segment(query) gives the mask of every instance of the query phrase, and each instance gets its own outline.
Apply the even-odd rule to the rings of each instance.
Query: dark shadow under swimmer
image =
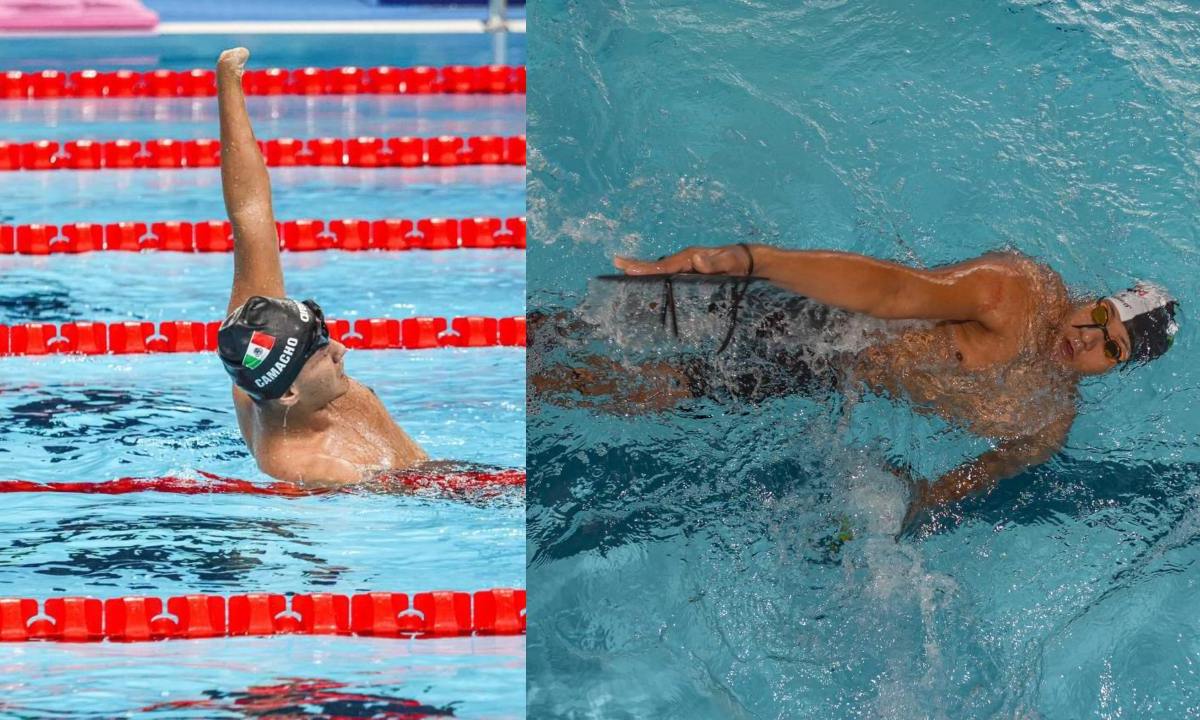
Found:
[[[739,244],[713,248],[690,248],[653,262],[616,257],[614,264],[630,276],[694,273],[760,278],[793,295],[774,309],[758,304],[755,292],[744,289],[740,300],[755,324],[742,332],[752,350],[723,365],[715,352],[636,364],[632,373],[618,361],[592,355],[575,367],[550,366],[529,380],[534,396],[548,396],[567,388],[583,396],[612,396],[615,409],[660,410],[697,396],[757,402],[781,394],[839,391],[863,391],[910,400],[917,411],[933,414],[993,442],[993,449],[931,482],[914,482],[905,528],[930,510],[992,487],[995,483],[1049,459],[1062,448],[1075,417],[1081,378],[1147,362],[1167,352],[1177,331],[1176,302],[1160,288],[1144,283],[1104,298],[1072,299],[1058,273],[1019,252],[992,253],[953,265],[925,270],[845,252],[784,250],[768,246]],[[807,313],[809,327],[823,326],[832,310],[892,321],[918,321],[867,334],[861,346],[816,358],[789,332],[786,320]],[[556,323],[533,320],[534,348],[540,344],[539,335],[564,331]],[[666,303],[660,306],[665,320],[674,315]],[[740,371],[730,368],[749,359],[752,364]],[[713,336],[724,349],[730,338]]]
[[[226,318],[218,333],[219,355],[234,383],[233,398],[242,435],[262,471],[275,478],[309,485],[333,485],[361,481],[382,471],[410,468],[428,459],[425,451],[396,424],[374,393],[346,375],[343,363],[346,347],[330,337],[320,307],[310,299],[300,302],[286,297],[268,173],[246,110],[242,84],[243,71],[249,52],[237,47],[221,54],[216,69],[220,123],[222,189],[235,240],[233,285]]]
[[[798,394],[813,395],[836,390],[840,383],[839,359],[844,353],[818,353],[806,342],[787,342],[783,338],[808,338],[834,328],[839,318],[835,309],[797,295],[789,295],[762,282],[741,286],[731,282],[714,284],[708,275],[662,275],[637,278],[652,282],[614,283],[620,288],[598,304],[608,304],[626,331],[633,327],[650,331],[629,333],[617,343],[632,354],[649,352],[653,360],[632,361],[638,372],[629,374],[630,357],[615,360],[599,354],[574,353],[571,367],[545,360],[550,351],[589,338],[605,338],[606,329],[587,320],[591,308],[579,308],[577,313],[532,311],[528,317],[533,339],[530,346],[531,385],[544,396],[559,391],[579,393],[579,403],[634,414],[668,409],[682,401],[698,398],[759,403],[771,398]],[[700,291],[678,299],[680,285],[699,287]],[[658,340],[665,334],[676,339],[666,348]],[[617,280],[618,276],[602,276],[596,280]],[[653,297],[662,286],[662,299]]]

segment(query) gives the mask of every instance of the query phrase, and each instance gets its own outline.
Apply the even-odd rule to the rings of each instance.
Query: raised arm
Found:
[[[1023,278],[1012,266],[1000,260],[987,258],[930,270],[914,268],[853,253],[819,250],[786,250],[763,245],[735,245],[713,248],[689,248],[657,261],[639,261],[617,257],[613,265],[629,274],[692,272],[739,275],[747,274],[753,264],[753,273],[789,290],[829,305],[886,319],[923,319],[976,321],[986,326],[996,325],[1008,296],[1019,292]]]
[[[1056,454],[1064,444],[1074,417],[1072,413],[1055,421],[1037,433],[1003,442],[995,449],[985,453],[974,460],[957,467],[931,483],[916,482],[913,486],[913,493],[902,527],[902,532],[906,531],[929,512],[963,499],[970,495],[989,491],[1000,481],[1017,475],[1029,468],[1044,463]]]
[[[216,74],[217,79],[221,150],[221,177],[225,206],[233,228],[235,249],[233,286],[227,312],[237,308],[250,296],[285,297],[276,226],[272,206],[269,176],[246,110],[242,82],[243,67],[250,54],[244,47],[224,51],[218,60]]]

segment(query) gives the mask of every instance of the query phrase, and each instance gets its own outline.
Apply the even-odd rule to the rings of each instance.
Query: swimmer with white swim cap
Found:
[[[368,479],[379,471],[407,468],[428,459],[424,451],[396,424],[373,392],[346,375],[343,363],[346,347],[330,338],[320,306],[309,299],[302,302],[286,298],[268,173],[247,114],[241,80],[248,50],[236,47],[221,54],[217,66],[221,146],[221,174],[225,203],[235,236],[233,285],[227,317],[218,334],[219,354],[234,383],[233,394],[240,430],[260,469],[273,477],[310,486],[336,485]]]
[[[1085,376],[1101,374],[1119,366],[1133,367],[1162,356],[1171,346],[1179,328],[1176,318],[1178,303],[1159,287],[1144,283],[1104,298],[1081,301],[1070,296],[1058,272],[1017,252],[997,252],[946,267],[920,269],[852,253],[816,250],[791,250],[741,243],[722,247],[692,247],[652,262],[616,257],[613,264],[630,276],[689,273],[741,276],[750,274],[823,305],[880,318],[932,321],[881,335],[868,347],[845,358],[836,384],[824,385],[842,390],[856,384],[881,395],[907,398],[918,412],[933,413],[994,442],[993,449],[930,483],[916,482],[907,522],[922,516],[925,511],[991,488],[995,483],[1049,459],[1061,449],[1075,417],[1078,383]],[[530,378],[534,392],[556,392],[568,384],[574,393],[601,394],[637,386],[640,398],[666,408],[666,402],[692,397],[697,383],[687,376],[687,366],[658,362],[643,367],[639,383],[611,381],[619,363],[589,357],[582,366]],[[543,332],[534,321],[534,338]]]
[[[1134,287],[1105,299],[1105,307],[1114,307],[1128,338],[1129,353],[1125,362],[1149,361],[1162,355],[1170,348],[1179,329],[1175,316],[1178,303],[1161,288],[1148,283],[1138,283]],[[1098,308],[1093,310],[1093,323],[1105,329],[1105,315]]]

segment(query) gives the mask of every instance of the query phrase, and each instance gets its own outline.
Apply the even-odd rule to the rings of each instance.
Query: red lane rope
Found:
[[[458,94],[524,94],[526,90],[526,71],[524,66],[469,66],[456,65],[437,68],[425,66],[399,68],[391,66],[323,68],[309,67],[293,69],[275,68],[246,70],[242,78],[246,95],[326,95],[371,94],[381,95],[449,93]],[[174,70],[159,69],[146,72],[123,70],[108,72],[85,70],[69,73],[56,70],[33,72],[7,71],[0,75],[0,99],[179,97],[207,97],[216,95],[215,72],[208,69]]]
[[[352,218],[326,220],[306,219],[276,222],[280,249],[294,252],[336,249],[348,251],[371,250],[401,251],[414,249],[433,250],[464,248],[526,248],[526,221],[524,217],[505,218],[476,217],[472,218],[428,218],[415,220],[396,218],[371,220]],[[192,223],[183,221],[96,223],[0,225],[0,254],[42,255],[99,251],[124,251],[231,252],[235,246],[229,221],[209,220]]]
[[[216,351],[219,321],[163,321],[157,325],[147,320],[115,323],[86,322],[48,323],[28,323],[9,326],[0,325],[0,355],[33,356],[56,354],[82,354],[86,355],[168,353]],[[523,316],[500,318],[465,316],[450,319],[434,317],[356,319],[353,323],[346,319],[327,320],[330,336],[352,349],[424,349],[448,347],[486,347],[503,346],[524,347],[526,343],[526,322]]]
[[[350,595],[322,593],[305,594],[255,593],[228,596],[192,594],[167,598],[132,596],[103,599],[91,597],[12,598],[0,598],[0,641],[11,642],[34,640],[81,642],[109,640],[117,642],[292,634],[430,638],[472,635],[523,635],[526,629],[526,594],[524,589],[498,588],[473,593],[444,591],[418,593],[372,592]]]
[[[485,165],[524,165],[526,161],[526,138],[522,136],[486,136],[392,137],[316,138],[307,140],[284,138],[258,141],[267,165],[273,167],[304,166],[341,166],[362,168]],[[104,141],[85,139],[65,141],[42,140],[28,142],[0,141],[0,171],[72,169],[76,170],[216,168],[220,165],[220,142],[215,139],[182,140],[162,138],[143,141],[123,139]]]
[[[142,492],[155,492],[190,495],[209,494],[237,494],[290,497],[303,497],[358,490],[364,487],[375,489],[400,489],[406,491],[418,491],[428,489],[453,492],[465,492],[494,489],[502,487],[523,487],[525,483],[525,472],[521,470],[503,470],[494,472],[472,471],[455,471],[435,474],[431,473],[398,471],[389,473],[367,485],[349,485],[336,488],[303,488],[291,483],[277,482],[265,485],[256,484],[243,479],[225,477],[202,471],[200,479],[171,476],[140,478],[123,478],[99,482],[38,482],[23,480],[0,480],[0,493],[26,493],[41,492],[115,495]]]

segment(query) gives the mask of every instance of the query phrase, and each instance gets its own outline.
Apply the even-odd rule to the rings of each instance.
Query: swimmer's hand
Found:
[[[241,77],[243,73],[244,67],[249,57],[249,51],[243,47],[235,47],[222,52],[217,61],[217,68],[218,72],[231,73],[236,77]]]
[[[655,261],[647,261],[617,256],[613,259],[614,266],[629,275],[668,274],[691,272],[706,274],[744,276],[749,274],[753,264],[751,245],[730,245],[721,247],[690,247]]]

